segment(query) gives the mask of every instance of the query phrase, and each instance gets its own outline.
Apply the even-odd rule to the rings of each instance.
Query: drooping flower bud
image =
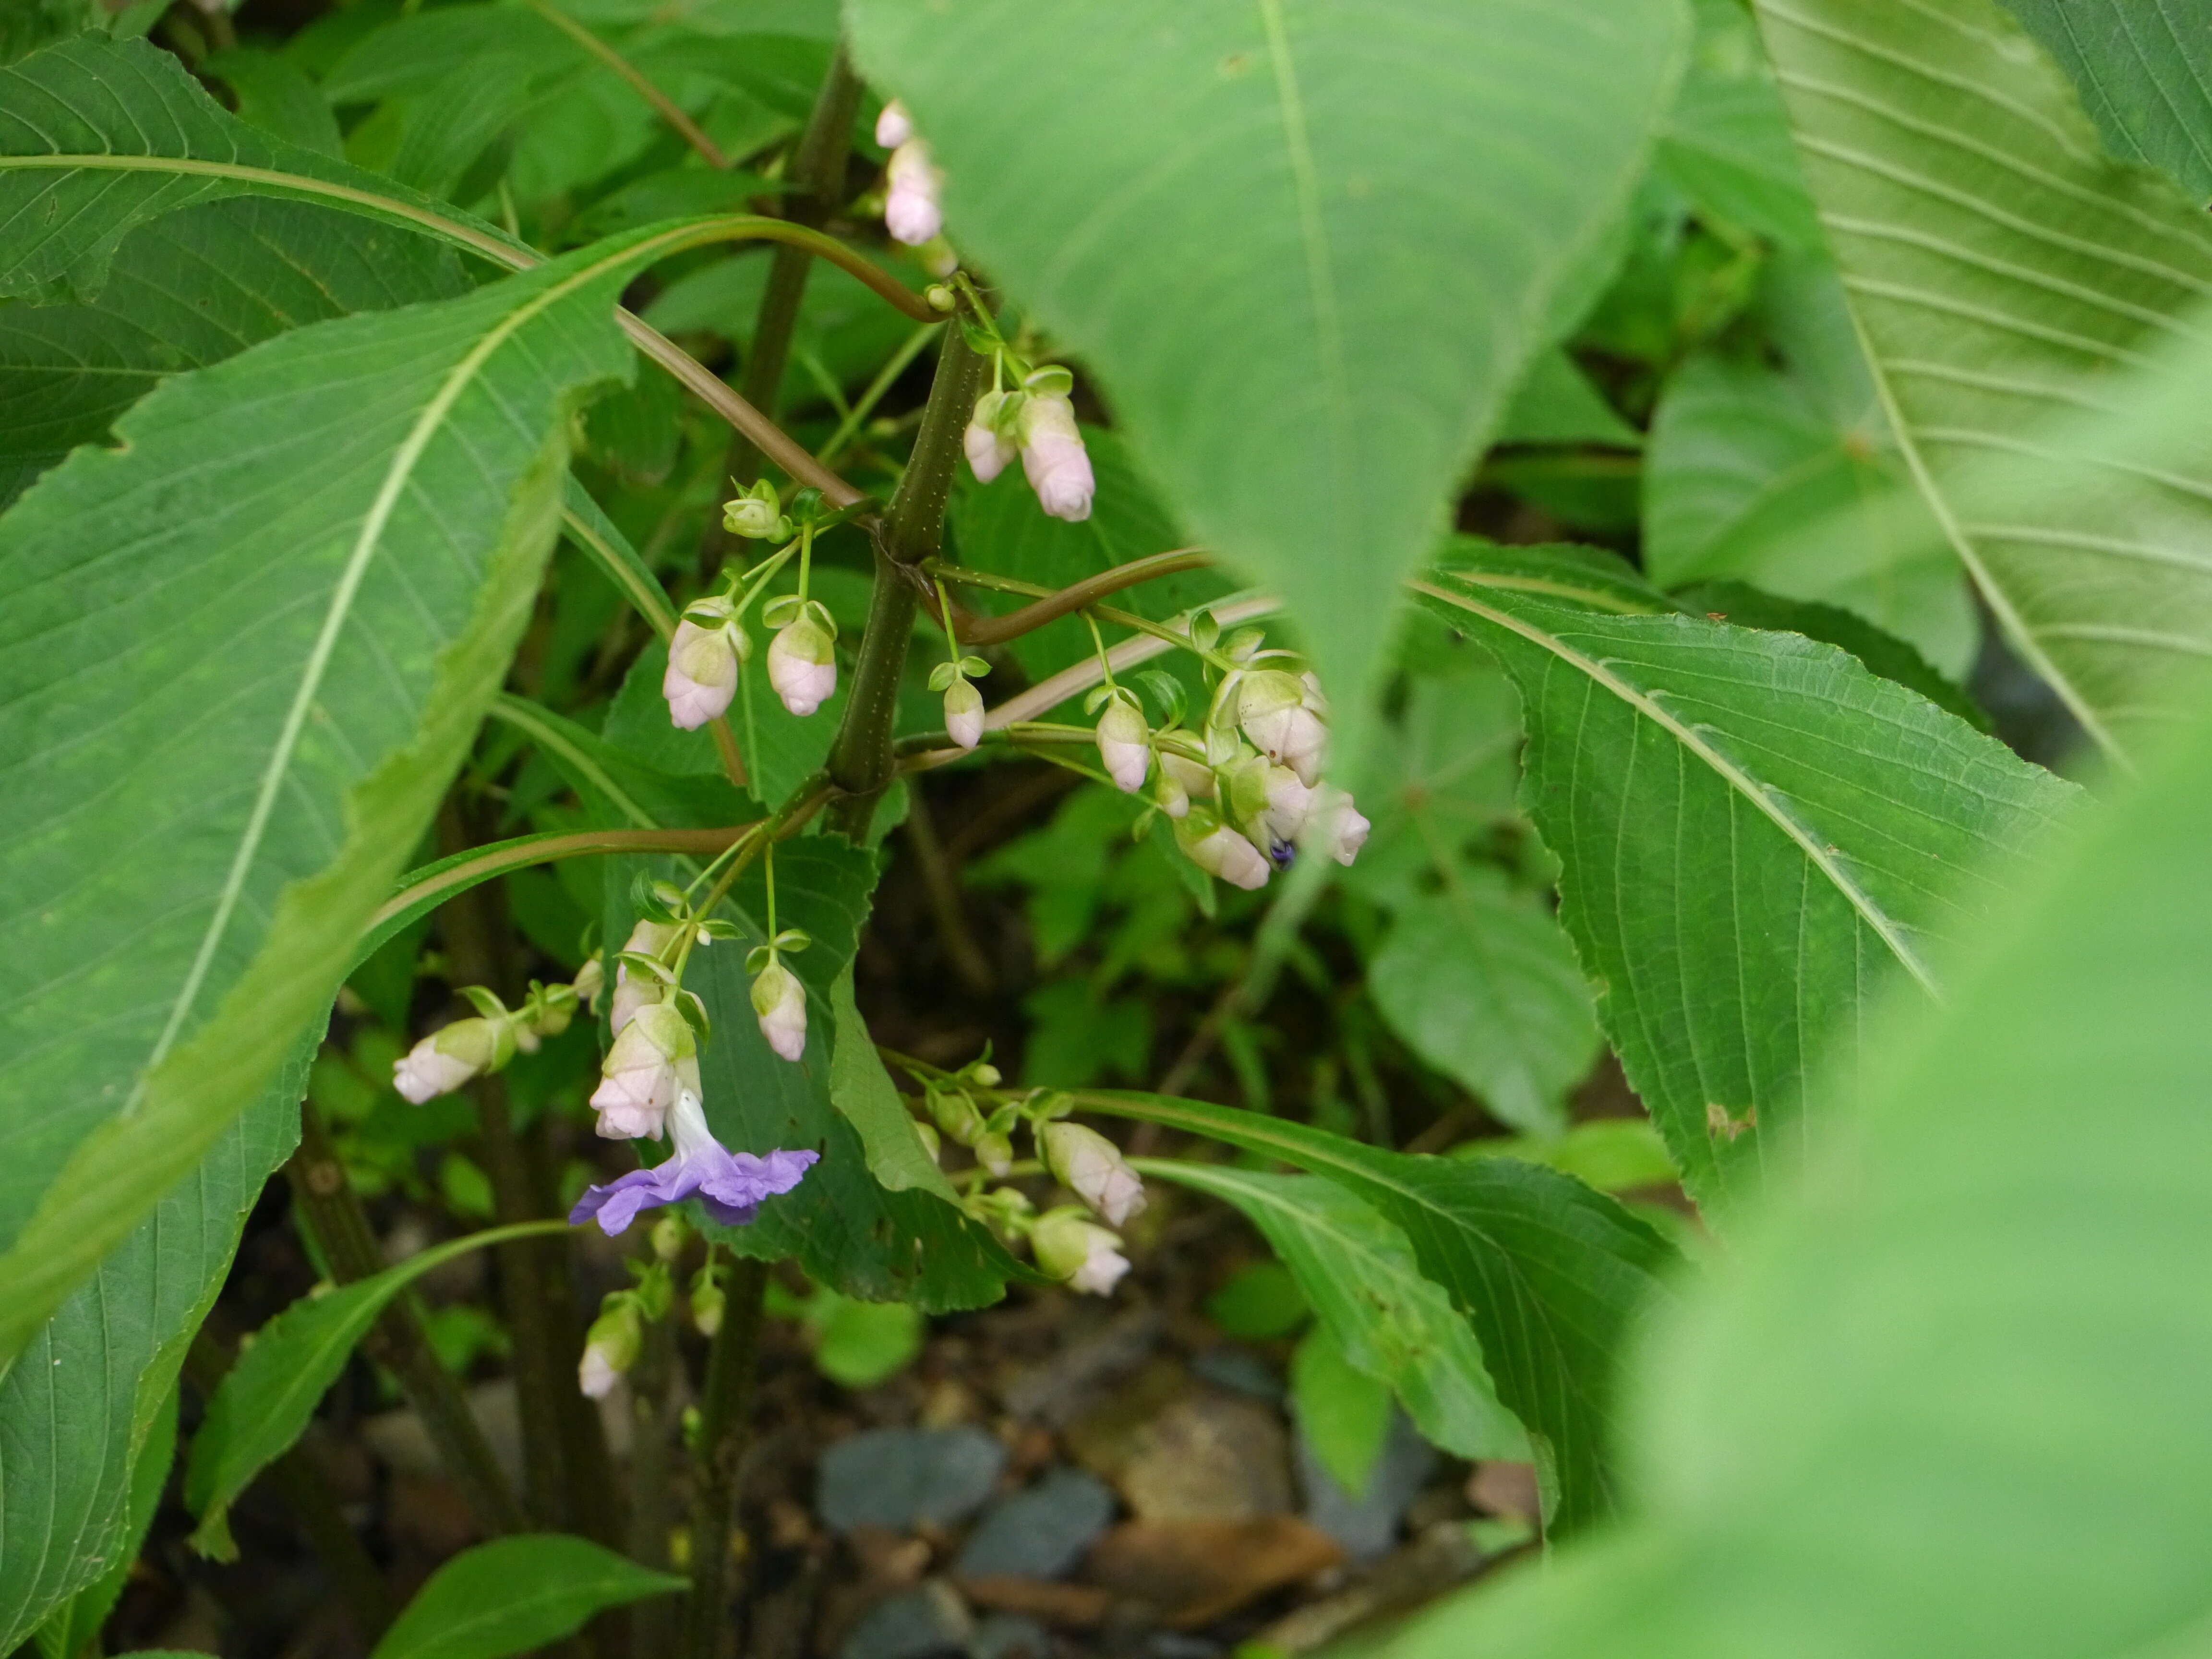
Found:
[[[579,1367],[579,1387],[584,1395],[593,1399],[602,1398],[611,1392],[617,1377],[628,1372],[635,1364],[641,1350],[642,1331],[634,1301],[625,1292],[610,1297],[606,1307],[588,1329],[585,1348]]]
[[[394,1064],[394,1087],[412,1103],[420,1104],[459,1088],[480,1073],[503,1066],[515,1052],[515,1036],[509,1022],[478,1017],[455,1021],[422,1040]]]
[[[1372,825],[1357,809],[1351,793],[1325,785],[1315,793],[1318,804],[1315,810],[1316,836],[1321,848],[1341,865],[1351,866],[1364,846]]]
[[[587,1010],[595,1012],[597,1000],[605,989],[605,971],[601,957],[595,955],[587,959],[577,971],[572,982],[572,988],[577,1000]]]
[[[1291,770],[1255,755],[1235,767],[1229,775],[1231,811],[1247,835],[1279,867],[1291,864],[1298,838],[1313,811],[1316,793],[1305,786]]]
[[[750,539],[770,540],[790,535],[792,525],[782,511],[780,496],[772,482],[763,479],[756,483],[750,490],[724,504],[724,526],[730,533]]]
[[[770,683],[791,714],[802,717],[812,714],[836,690],[836,673],[832,640],[826,630],[811,617],[805,614],[776,632],[767,653],[767,670]]]
[[[984,728],[984,705],[980,693],[971,682],[961,678],[945,690],[944,704],[946,731],[955,744],[963,750],[973,750],[980,742]]]
[[[726,599],[695,604],[678,623],[670,643],[662,690],[669,706],[672,723],[680,729],[694,730],[726,712],[734,696],[741,657],[742,635],[726,620],[732,608]],[[717,607],[725,620],[719,625],[694,618]]]
[[[985,1133],[985,1119],[972,1098],[963,1091],[954,1088],[932,1089],[926,1098],[938,1127],[946,1136],[960,1145],[972,1146]]]
[[[702,1335],[711,1338],[720,1331],[726,1307],[726,1297],[712,1262],[693,1277],[690,1291],[690,1306],[695,1325]]]
[[[1046,514],[1072,523],[1088,519],[1096,487],[1092,469],[1069,400],[1064,394],[1045,392],[1027,394],[1018,416],[1018,434],[1026,477]]]
[[[1134,794],[1143,787],[1150,769],[1151,752],[1147,725],[1134,702],[1125,695],[1109,697],[1097,725],[1096,738],[1103,765],[1119,789]]]
[[[1141,1180],[1111,1140],[1086,1127],[1065,1120],[1044,1124],[1036,1133],[1040,1157],[1050,1173],[1115,1227],[1121,1227],[1130,1217],[1145,1210],[1147,1200]]]
[[[639,1008],[616,1039],[602,1065],[602,1080],[589,1101],[599,1115],[596,1133],[607,1139],[661,1138],[667,1114],[682,1091],[701,1092],[696,1037],[681,1012],[669,1002],[658,1002]]]
[[[1269,862],[1245,836],[1224,824],[1212,810],[1195,806],[1174,825],[1178,846],[1200,868],[1240,888],[1254,890],[1266,884],[1270,873]]]
[[[893,100],[884,106],[875,127],[875,138],[878,144],[887,150],[894,150],[913,139],[914,132],[911,119],[902,100]]]
[[[992,390],[980,396],[963,434],[963,449],[977,482],[989,484],[1019,453],[1019,446],[1008,428],[1018,416],[1021,396]]]
[[[884,208],[885,227],[895,239],[911,246],[932,241],[942,230],[943,220],[939,199],[943,175],[932,161],[926,143],[911,137],[894,149],[887,168],[890,188]]]
[[[1327,728],[1320,714],[1307,703],[1307,686],[1297,678],[1280,670],[1260,670],[1246,675],[1237,689],[1237,718],[1247,738],[1264,754],[1296,772],[1300,781],[1310,787],[1317,783],[1327,741]]]
[[[807,1029],[805,992],[800,981],[781,961],[772,958],[751,984],[750,999],[762,1032],[774,1051],[784,1060],[795,1063],[804,1057]]]
[[[655,1258],[664,1263],[673,1262],[682,1253],[690,1233],[680,1214],[671,1210],[656,1222],[649,1235],[649,1243]]]
[[[634,973],[627,963],[618,962],[610,1016],[611,1032],[618,1037],[640,1008],[664,1000],[668,988],[645,974]],[[680,925],[645,919],[639,921],[622,948],[622,951],[660,958],[680,933]]]
[[[1118,1249],[1122,1241],[1111,1231],[1088,1219],[1079,1209],[1069,1207],[1049,1212],[1036,1221],[1030,1237],[1038,1270],[1081,1292],[1102,1296],[1109,1295],[1131,1265]]]
[[[1217,792],[1217,780],[1211,768],[1165,747],[1158,752],[1159,775],[1153,799],[1169,817],[1179,819],[1186,816],[1193,801],[1212,801]]]

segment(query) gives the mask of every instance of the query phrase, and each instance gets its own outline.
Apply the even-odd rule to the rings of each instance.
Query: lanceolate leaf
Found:
[[[2005,0],[2006,6],[2050,52],[2075,82],[2088,112],[2111,146],[2121,155],[2142,157],[2165,170],[2197,203],[2212,202],[2212,6],[2204,0]]]
[[[1528,733],[1523,802],[1561,866],[1561,915],[1597,988],[1600,1018],[1699,1202],[1727,1198],[1759,1180],[1769,1147],[1792,1146],[1802,1133],[1802,1097],[1814,1062],[1848,1063],[1868,1002],[1896,979],[1936,990],[1930,947],[1988,908],[2008,879],[2008,860],[2069,810],[2078,792],[1905,688],[1875,676],[1850,654],[1794,634],[1743,629],[1697,616],[1607,614],[1498,586],[1480,562],[1418,583],[1430,608],[1495,652],[1521,689]]]
[[[466,1252],[510,1239],[560,1230],[563,1223],[538,1222],[489,1230],[427,1249],[374,1276],[295,1301],[262,1328],[221,1384],[194,1438],[185,1486],[185,1498],[199,1519],[193,1546],[225,1560],[235,1556],[227,1522],[228,1509],[263,1468],[287,1450],[304,1430],[320,1399],[343,1369],[356,1346],[391,1301],[422,1274]]]
[[[1235,1205],[1260,1231],[1296,1276],[1307,1301],[1348,1363],[1393,1389],[1423,1435],[1437,1446],[1464,1458],[1526,1458],[1526,1437],[1520,1425],[1498,1401],[1475,1332],[1441,1285],[1423,1276],[1406,1234],[1346,1185],[1318,1176],[1273,1175],[1230,1166],[1165,1160],[1139,1160],[1141,1173],[1194,1188]]]
[[[1672,1249],[1619,1204],[1569,1176],[1506,1158],[1455,1160],[1390,1152],[1297,1123],[1208,1103],[1158,1096],[1097,1091],[1077,1097],[1085,1107],[1206,1135],[1339,1182],[1407,1236],[1422,1273],[1442,1286],[1470,1322],[1499,1400],[1523,1422],[1552,1487],[1553,1529],[1565,1532],[1603,1516],[1615,1504],[1615,1478],[1606,1458],[1620,1347],[1634,1321],[1666,1297],[1660,1277],[1677,1260]]]
[[[495,1540],[465,1552],[439,1568],[378,1643],[371,1659],[495,1659],[553,1644],[601,1609],[686,1589],[686,1578],[648,1570],[586,1540],[558,1534],[538,1534]]]
[[[2157,470],[2124,450],[2096,458],[2078,489],[2032,517],[1954,496],[1956,480],[1991,457],[2038,455],[2040,428],[2108,403],[2103,386],[2191,326],[2182,320],[2212,293],[2212,221],[2160,175],[2106,155],[2065,79],[1994,0],[1760,0],[1758,7],[1806,167],[1887,410],[1918,484],[2014,641],[2101,744],[2126,756],[2153,727],[2191,708],[2191,674],[2212,648],[2212,459],[2199,450]]]
[[[109,1575],[125,1560],[134,1468],[152,1444],[159,1409],[173,1389],[187,1345],[228,1274],[242,1225],[270,1171],[287,1156],[298,1134],[298,1106],[315,1042],[303,1042],[252,1106],[232,1123],[202,1161],[56,1310],[0,1382],[0,1648],[12,1650],[68,1598]]]
[[[354,942],[418,836],[500,678],[530,608],[558,514],[568,413],[585,388],[620,377],[632,361],[611,313],[625,276],[681,233],[583,253],[439,305],[315,325],[163,386],[118,423],[126,448],[79,450],[0,518],[0,699],[15,738],[0,766],[0,880],[11,944],[0,977],[0,1355],[13,1354],[58,1301],[219,1136],[336,987]]]
[[[1085,0],[1042,7],[1025,0],[859,0],[846,14],[862,64],[904,100],[945,172],[950,233],[1098,374],[1121,428],[1194,536],[1282,592],[1344,704],[1355,708],[1391,637],[1395,581],[1434,543],[1449,496],[1534,356],[1552,343],[1547,302],[1620,214],[1667,108],[1690,33],[1680,0],[1559,5],[1543,0],[1267,0],[1249,6],[1192,6],[1181,0]]]

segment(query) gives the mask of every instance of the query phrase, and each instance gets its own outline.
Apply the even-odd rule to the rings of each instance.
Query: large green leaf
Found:
[[[1525,1425],[1551,1492],[1553,1529],[1567,1532],[1603,1516],[1613,1505],[1615,1477],[1607,1459],[1619,1349],[1633,1323],[1667,1296],[1661,1277],[1678,1260],[1670,1246],[1619,1204],[1566,1175],[1510,1158],[1449,1159],[1387,1152],[1297,1123],[1213,1104],[1151,1095],[1086,1091],[1076,1097],[1083,1107],[1209,1136],[1341,1183],[1407,1235],[1422,1274],[1443,1287],[1469,1321],[1498,1399]]]
[[[1365,692],[1391,636],[1396,582],[1433,544],[1452,492],[1535,355],[1552,343],[1549,302],[1622,211],[1672,94],[1690,33],[1680,0],[1565,6],[1530,0],[1266,0],[1252,7],[1191,6],[1180,0],[857,0],[847,11],[856,51],[871,76],[905,100],[944,168],[949,234],[1097,370],[1121,428],[1196,537],[1281,592],[1347,704]]]
[[[440,1567],[380,1639],[370,1659],[505,1659],[505,1656],[553,1645],[603,1608],[685,1589],[689,1581],[678,1576],[651,1571],[585,1539],[558,1534],[532,1534],[490,1540],[465,1552]]]
[[[298,1133],[298,1106],[315,1042],[304,1042],[257,1102],[226,1130],[190,1179],[178,1183],[41,1327],[0,1382],[0,1650],[12,1650],[65,1601],[125,1565],[134,1470],[153,1448],[161,1403],[172,1395],[188,1342],[227,1278],[241,1228],[269,1174],[289,1153]]]
[[[76,446],[103,438],[113,419],[167,374],[217,362],[258,342],[310,322],[457,295],[465,287],[451,251],[387,224],[307,203],[234,198],[189,208],[142,225],[122,240],[98,299],[89,303],[0,305],[0,503]]]
[[[1461,1457],[1521,1459],[1527,1455],[1526,1434],[1497,1399],[1477,1336],[1443,1287],[1423,1276],[1406,1234],[1345,1185],[1317,1176],[1273,1175],[1233,1166],[1152,1159],[1138,1161],[1142,1173],[1193,1188],[1231,1203],[1256,1227],[1294,1275],[1310,1308],[1348,1364],[1393,1389],[1425,1438]]]
[[[559,1231],[564,1224],[536,1221],[467,1235],[428,1249],[369,1277],[305,1297],[282,1310],[260,1329],[218,1389],[194,1437],[185,1485],[185,1498],[199,1520],[191,1541],[200,1551],[227,1561],[237,1554],[228,1526],[228,1509],[264,1468],[287,1451],[305,1429],[317,1405],[386,1306],[417,1278],[460,1255],[511,1239]]]
[[[1748,13],[1741,0],[1692,0],[1697,25],[1694,52],[1657,149],[1656,168],[1709,215],[1726,226],[1761,234],[1787,248],[1818,247],[1820,228],[1791,145],[1787,117]]]
[[[1636,1522],[1608,1544],[1561,1553],[1547,1571],[1478,1590],[1428,1619],[1390,1650],[1396,1659],[1495,1654],[1542,1659],[1629,1653],[1662,1659],[2176,1659],[2203,1652],[2212,1600],[2212,1423],[2203,1409],[2203,1378],[2212,1372],[2212,1281],[2195,1267],[2212,1255],[2212,1119],[2204,1109],[2212,1033],[2203,1011],[2212,930],[2212,729],[2201,720],[2147,786],[2097,810],[1950,968],[1947,1005],[1898,1009],[1880,1024],[1852,1109],[1832,1119],[1804,1180],[1746,1219],[1724,1263],[1655,1333],[1628,1415]]]
[[[2120,154],[2148,161],[2166,171],[2198,203],[2212,200],[2212,7],[2203,0],[2005,0],[2005,5],[2065,68],[2107,142]]]
[[[586,388],[621,377],[633,361],[611,314],[624,278],[680,232],[574,255],[448,302],[313,325],[163,385],[117,423],[123,449],[82,449],[43,477],[0,521],[0,697],[13,735],[0,772],[0,880],[13,945],[0,971],[0,1355],[13,1354],[67,1291],[211,1146],[337,984],[353,944],[422,831],[496,685],[526,619],[557,520],[568,413]]]
[[[1758,9],[1791,113],[1802,159],[1886,406],[1908,465],[2008,635],[2101,744],[2126,755],[2148,730],[2186,710],[2191,668],[2212,650],[2212,462],[2201,449],[2155,471],[2127,449],[2095,456],[2075,489],[2031,517],[1957,497],[1957,481],[1994,456],[2036,455],[2039,428],[2106,401],[2103,386],[2185,328],[2179,319],[2212,289],[2212,222],[2161,176],[2106,155],[2063,76],[1993,0],[1759,0]]]
[[[2078,792],[1906,688],[1875,676],[1849,653],[1795,634],[1755,630],[1681,613],[1637,616],[1588,609],[1524,591],[1525,550],[1499,578],[1482,559],[1420,582],[1427,605],[1496,653],[1521,689],[1528,736],[1523,803],[1561,866],[1561,915],[1597,988],[1600,1019],[1699,1202],[1732,1197],[1802,1136],[1802,1094],[1814,1061],[1849,1056],[1869,1000],[1893,979],[1936,988],[1929,947],[1987,908],[2007,880],[2006,861],[2068,809]]]
[[[46,1659],[78,1659],[95,1643],[134,1571],[166,1487],[176,1453],[179,1394],[174,1385],[158,1408],[149,1435],[133,1459],[121,1526],[100,1575],[74,1594],[39,1628],[35,1640]]]

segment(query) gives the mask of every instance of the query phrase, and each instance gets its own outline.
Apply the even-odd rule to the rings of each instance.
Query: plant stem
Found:
[[[758,1337],[768,1270],[763,1262],[744,1258],[735,1261],[726,1281],[723,1321],[713,1341],[704,1393],[690,1532],[691,1593],[686,1606],[682,1651],[686,1659],[721,1659],[728,1650],[732,1601],[731,1543],[738,1516],[742,1465],[750,1443],[750,1418],[757,1366]]]
[[[1168,551],[1131,561],[1057,591],[950,565],[933,564],[931,574],[945,580],[988,589],[1040,596],[1036,603],[1000,617],[976,617],[960,625],[957,635],[963,645],[989,646],[1020,636],[1063,616],[1089,608],[1108,620],[1129,627],[1148,621],[1096,604],[1106,595],[1153,579],[1212,564],[1212,556],[1200,549],[1188,548]]]
[[[908,815],[903,826],[923,883],[945,953],[958,978],[975,994],[987,995],[994,989],[994,978],[988,961],[967,924],[957,869],[946,855],[919,784],[910,787]]]
[[[789,178],[795,187],[784,198],[785,216],[809,227],[820,227],[843,200],[852,130],[861,88],[842,43],[830,64],[793,157]],[[772,421],[776,414],[793,334],[813,262],[806,249],[785,243],[776,246],[757,315],[739,394]],[[741,487],[749,486],[759,477],[764,453],[754,436],[740,427],[732,432],[725,460],[726,473]],[[733,538],[712,513],[701,550],[702,577],[709,576],[728,555]]]
[[[630,1374],[632,1435],[629,1475],[630,1518],[628,1553],[641,1565],[663,1571],[668,1569],[672,1514],[670,1484],[676,1425],[680,1411],[680,1361],[672,1320],[647,1321],[640,1360]],[[633,1651],[641,1657],[665,1654],[674,1636],[675,1609],[665,1598],[654,1597],[630,1607]]]
[[[500,1534],[526,1531],[530,1525],[458,1386],[432,1352],[410,1293],[392,1302],[363,1347],[393,1372],[462,1496],[487,1534]],[[349,1283],[370,1276],[385,1267],[372,1230],[319,1115],[311,1103],[302,1103],[301,1145],[284,1167],[298,1221],[307,1228],[339,1283]]]
[[[633,88],[711,167],[727,171],[734,164],[706,132],[668,95],[617,50],[590,30],[568,16],[548,0],[530,0],[532,9],[567,34]]]
[[[843,796],[832,808],[832,825],[857,842],[863,839],[878,799],[893,775],[892,737],[897,694],[924,579],[919,567],[941,551],[946,503],[962,448],[962,434],[975,402],[983,366],[957,327],[945,330],[929,398],[904,476],[877,536],[872,598],[844,720],[830,752],[827,770]]]

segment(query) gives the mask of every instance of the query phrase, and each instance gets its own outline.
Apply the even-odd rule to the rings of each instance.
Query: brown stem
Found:
[[[310,1547],[351,1613],[364,1646],[374,1646],[398,1611],[383,1576],[338,1505],[314,1456],[304,1442],[291,1446],[268,1468],[267,1474],[286,1502]],[[235,1360],[232,1351],[204,1324],[192,1337],[183,1369],[204,1402],[210,1402]]]
[[[989,964],[967,923],[957,872],[939,836],[919,782],[910,785],[908,815],[903,826],[926,890],[940,938],[955,972],[969,990],[985,996],[994,988],[994,978]]]
[[[819,228],[844,198],[852,131],[861,87],[841,43],[830,64],[792,159],[789,191],[781,204],[787,217],[800,224]],[[777,412],[790,345],[813,263],[808,249],[787,243],[776,246],[757,315],[740,389],[744,398],[773,419]],[[726,472],[738,486],[749,486],[760,477],[764,451],[752,435],[741,428],[733,430],[726,457]],[[709,577],[728,556],[736,539],[711,513],[701,550],[702,578]]]
[[[750,1413],[757,1367],[758,1334],[767,1279],[766,1264],[748,1259],[734,1261],[726,1282],[723,1321],[712,1343],[702,1416],[690,1532],[692,1589],[686,1606],[682,1650],[686,1659],[721,1659],[731,1649],[732,1607],[731,1539],[737,1524],[742,1465],[750,1443]]]
[[[733,162],[673,100],[613,47],[546,0],[531,0],[532,7],[631,86],[710,166],[724,171],[732,167]]]
[[[1211,564],[1212,555],[1195,548],[1176,550],[1146,556],[1104,571],[1060,590],[1048,592],[1036,602],[999,617],[956,616],[959,641],[965,645],[987,647],[1019,637],[1059,618],[1092,605],[1105,596],[1150,580]],[[1030,589],[1030,584],[1013,584],[946,566],[933,571],[949,582],[963,582],[1012,592]]]
[[[495,1534],[525,1532],[530,1524],[458,1385],[431,1350],[410,1293],[403,1293],[389,1305],[363,1346],[366,1352],[392,1371],[428,1433],[446,1469],[485,1532]],[[316,1243],[337,1281],[348,1284],[378,1273],[385,1267],[372,1230],[325,1128],[313,1105],[303,1102],[301,1144],[284,1168],[298,1221]]]
[[[673,1515],[670,1484],[677,1425],[680,1419],[682,1366],[672,1319],[647,1322],[640,1359],[629,1376],[632,1428],[628,1481],[630,1510],[628,1553],[644,1566],[665,1571],[670,1566],[670,1532]],[[650,1598],[631,1608],[633,1651],[642,1658],[665,1654],[675,1635],[677,1609],[665,1598]]]

